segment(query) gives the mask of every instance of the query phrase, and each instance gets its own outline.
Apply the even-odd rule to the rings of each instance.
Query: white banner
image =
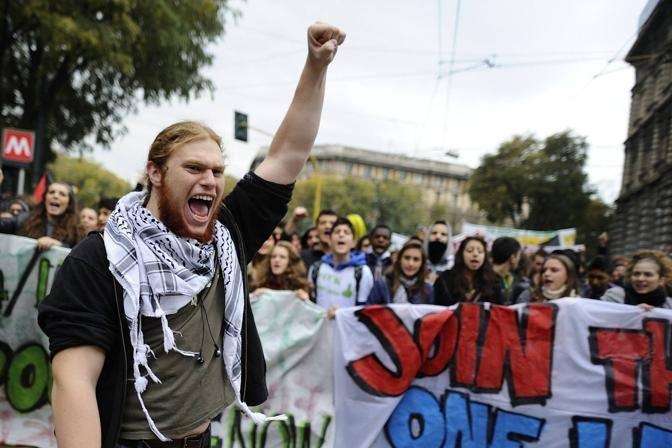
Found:
[[[542,244],[548,244],[550,240],[555,239],[552,245],[559,248],[570,248],[575,245],[576,233],[576,228],[559,229],[551,231],[541,231],[529,230],[506,227],[486,226],[464,222],[462,228],[461,240],[470,235],[480,235],[490,243],[499,237],[507,236],[515,238],[524,246],[538,246]]]
[[[257,429],[246,417],[241,420],[239,411],[229,410],[229,417],[223,419],[225,426],[220,429],[213,425],[213,432],[226,442],[223,446],[248,447],[333,447],[334,424],[333,387],[332,326],[326,317],[326,311],[311,302],[302,301],[289,291],[267,291],[252,303],[253,314],[261,339],[267,363],[267,378],[269,398],[260,410],[268,415],[285,414],[289,417],[287,422],[272,422]],[[241,426],[231,424],[232,420],[240,422]]]
[[[325,310],[309,302],[300,301],[292,292],[270,292],[260,296],[252,305],[268,366],[267,378],[270,397],[260,410],[271,415],[283,413],[289,416],[287,422],[275,422],[257,427],[231,407],[212,426],[212,447],[310,447],[333,446],[334,422],[333,396],[332,325],[327,321]],[[55,273],[69,251],[59,248],[35,254],[35,240],[7,235],[0,235],[0,354],[0,446],[31,446],[39,448],[56,448],[48,393],[51,381],[47,339],[37,325],[36,308],[50,288]]]
[[[260,409],[267,414],[286,413],[290,419],[257,427],[231,408],[213,426],[212,447],[439,447],[486,448],[534,446],[588,448],[672,447],[672,415],[670,411],[670,386],[672,382],[672,311],[660,309],[645,312],[639,308],[582,299],[563,299],[547,305],[505,307],[469,305],[448,309],[434,306],[398,305],[340,309],[336,321],[327,321],[323,309],[297,299],[290,292],[276,292],[263,295],[252,305],[268,364],[269,401]],[[46,293],[67,250],[58,249],[34,255],[35,240],[3,235],[0,243],[0,445],[23,445],[44,448],[56,447],[48,398],[50,379],[46,340],[36,325],[36,306]],[[332,326],[336,337],[332,345]]]
[[[548,304],[520,305],[512,307],[466,304],[448,309],[436,306],[391,305],[341,310],[336,316],[335,355],[335,388],[337,424],[335,447],[442,447],[483,448],[536,446],[545,448],[672,447],[672,415],[670,411],[670,387],[672,383],[672,355],[670,351],[672,311],[658,308],[645,313],[641,308],[581,299],[567,298]]]
[[[33,446],[41,448],[56,448],[51,421],[51,409],[48,403],[51,378],[47,341],[37,324],[36,306],[45,296],[51,285],[55,273],[69,251],[57,248],[44,252],[35,252],[36,240],[0,234],[0,335],[0,444]]]

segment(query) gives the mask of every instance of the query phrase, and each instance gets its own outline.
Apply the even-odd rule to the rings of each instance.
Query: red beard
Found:
[[[201,243],[209,243],[213,238],[215,226],[221,204],[221,200],[217,200],[213,201],[214,212],[212,218],[203,234],[195,234],[190,231],[184,219],[181,207],[181,202],[171,190],[169,185],[165,184],[159,189],[155,188],[153,193],[157,194],[159,212],[161,216],[161,220],[168,229],[176,235],[182,237],[195,239]]]

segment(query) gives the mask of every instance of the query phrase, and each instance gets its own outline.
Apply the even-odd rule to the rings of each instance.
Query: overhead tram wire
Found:
[[[452,86],[454,71],[454,67],[457,44],[457,40],[459,29],[461,4],[461,0],[457,0],[456,4],[455,21],[453,33],[453,38],[449,66],[449,70],[447,76],[446,97],[444,115],[441,143],[446,144],[447,140],[449,111],[452,91]]]
[[[437,69],[433,91],[429,99],[429,103],[425,110],[425,116],[423,117],[421,129],[417,129],[415,133],[413,154],[417,154],[419,147],[419,139],[421,135],[423,135],[426,128],[431,110],[439,88],[441,77],[441,57],[443,53],[442,21],[443,17],[442,10],[442,0],[437,0],[437,44],[438,52]]]
[[[573,96],[569,98],[567,105],[569,105],[587,89],[594,80],[608,73],[612,73],[619,70],[612,70],[606,73],[606,69],[616,60],[622,52],[627,46],[631,44],[632,40],[636,38],[644,25],[643,23],[642,25],[638,26],[637,30],[629,37],[626,40],[621,46],[607,61],[600,71],[591,77],[586,84],[577,91]]]
[[[453,69],[442,74],[439,80],[444,76],[448,78],[454,75],[473,71],[490,70],[539,66],[548,66],[581,63],[594,62],[603,58],[581,58],[558,60],[545,60],[521,62],[517,63],[492,62],[492,56],[481,59],[479,63],[471,65],[461,68]],[[421,78],[431,76],[435,76],[437,72],[433,71],[399,72],[401,73],[375,73],[359,75],[348,75],[330,78],[330,83],[339,82],[345,82],[365,80],[393,79],[398,78]],[[296,83],[296,78],[272,82],[261,82],[220,86],[217,90],[226,91],[238,89],[292,85]]]

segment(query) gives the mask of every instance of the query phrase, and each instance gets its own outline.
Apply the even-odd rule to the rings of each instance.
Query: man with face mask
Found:
[[[427,256],[427,266],[430,272],[429,281],[434,281],[440,271],[444,271],[451,268],[453,263],[453,257],[450,248],[450,241],[452,236],[450,226],[446,221],[440,220],[436,220],[431,226],[425,237],[424,246]]]

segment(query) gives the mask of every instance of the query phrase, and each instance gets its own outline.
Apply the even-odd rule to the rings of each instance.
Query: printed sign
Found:
[[[2,157],[4,161],[19,164],[29,164],[33,161],[34,153],[34,145],[35,135],[32,131],[8,128],[4,128],[2,135]]]

